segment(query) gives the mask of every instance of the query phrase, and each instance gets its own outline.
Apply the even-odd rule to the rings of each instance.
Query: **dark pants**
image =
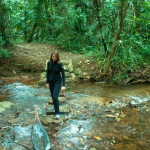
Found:
[[[50,91],[53,103],[56,115],[58,112],[59,114],[59,102],[58,97],[60,92],[61,86],[61,82],[50,82],[49,86],[50,84]]]

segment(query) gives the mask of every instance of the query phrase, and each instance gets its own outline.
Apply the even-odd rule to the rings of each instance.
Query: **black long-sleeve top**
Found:
[[[64,68],[62,63],[60,63],[49,61],[47,64],[47,70],[46,79],[46,83],[54,82],[58,82],[56,81],[61,82],[62,82],[62,86],[65,86],[65,73]]]

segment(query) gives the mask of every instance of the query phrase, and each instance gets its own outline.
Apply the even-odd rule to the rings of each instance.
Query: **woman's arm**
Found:
[[[49,75],[50,73],[48,67],[49,69],[49,61],[47,64],[46,77],[46,87],[49,88]]]
[[[63,64],[61,62],[61,69],[62,81],[62,86],[61,90],[64,91],[65,89],[65,72]]]

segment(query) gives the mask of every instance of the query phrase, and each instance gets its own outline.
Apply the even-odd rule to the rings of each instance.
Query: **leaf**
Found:
[[[121,115],[120,113],[120,117],[123,118],[126,116],[126,115],[122,113]]]
[[[96,136],[91,137],[95,140],[101,140],[101,137],[97,136]]]

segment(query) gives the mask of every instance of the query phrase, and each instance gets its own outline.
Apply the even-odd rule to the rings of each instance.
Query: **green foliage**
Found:
[[[143,39],[144,38],[138,37],[133,36],[135,35],[129,35],[131,36],[124,37],[124,41],[120,41],[121,43],[117,46],[118,50],[115,56],[115,57],[111,58],[113,59],[113,65],[114,75],[112,79],[113,81],[118,82],[123,82],[123,79],[128,77],[128,73],[130,72],[134,72],[135,69],[140,68],[146,65],[150,65],[150,58],[150,43],[149,42],[145,43]]]
[[[9,58],[9,56],[10,56],[8,51],[6,49],[0,48],[0,58],[5,57],[5,58]]]
[[[0,47],[3,47],[5,44],[6,43],[0,35]]]
[[[91,61],[97,61],[98,66],[104,65],[106,57],[111,51],[113,46],[116,33],[118,26],[118,5],[119,1],[100,1],[82,0],[58,1],[31,0],[27,1],[4,1],[3,4],[4,9],[5,29],[6,35],[11,41],[16,42],[23,42],[28,41],[31,37],[31,41],[53,43],[58,45],[62,48],[68,51],[79,53],[83,53],[90,57]],[[121,34],[118,41],[115,41],[117,45],[117,49],[115,53],[111,59],[113,62],[111,67],[113,68],[116,76],[115,80],[120,80],[125,77],[128,71],[132,71],[136,68],[143,64],[150,64],[149,60],[150,56],[150,2],[146,0],[140,1],[128,0],[126,5],[123,10],[123,18],[124,20],[122,28]],[[98,7],[96,2],[100,2]],[[104,44],[106,45],[107,49],[105,49]]]

